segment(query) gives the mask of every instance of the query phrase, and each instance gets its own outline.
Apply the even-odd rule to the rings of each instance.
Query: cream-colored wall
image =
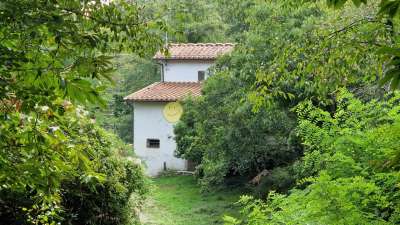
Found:
[[[136,102],[134,105],[134,148],[135,152],[146,166],[146,173],[151,176],[155,176],[164,170],[164,161],[168,169],[177,170],[187,170],[187,164],[186,160],[181,159],[174,157],[174,152],[176,148],[176,143],[174,139],[173,128],[174,124],[167,122],[163,115],[163,109],[166,103],[156,102]],[[146,148],[146,138],[154,139],[160,139],[160,148]]]
[[[169,60],[165,62],[164,63],[164,81],[168,82],[197,82],[198,80],[198,71],[207,71],[207,69],[211,66],[213,62],[211,61],[205,61],[185,60]]]

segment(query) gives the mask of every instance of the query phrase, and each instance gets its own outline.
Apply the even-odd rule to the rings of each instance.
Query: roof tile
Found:
[[[164,102],[175,101],[180,100],[189,95],[196,96],[201,96],[201,82],[156,82],[144,88],[125,97],[124,100],[129,101],[142,102],[147,101],[160,102]]]
[[[173,44],[169,44],[168,47],[169,55],[165,56],[160,51],[156,53],[156,55],[152,58],[160,60],[171,60],[188,59],[192,60],[199,59],[203,59],[210,60],[215,59],[219,56],[227,53],[233,50],[235,44],[229,43],[177,43]]]

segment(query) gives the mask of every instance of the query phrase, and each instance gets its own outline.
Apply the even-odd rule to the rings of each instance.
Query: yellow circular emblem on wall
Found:
[[[169,102],[171,103],[166,104],[164,108],[163,113],[165,118],[168,122],[173,123],[177,122],[180,118],[183,112],[183,109],[180,103],[176,102]]]

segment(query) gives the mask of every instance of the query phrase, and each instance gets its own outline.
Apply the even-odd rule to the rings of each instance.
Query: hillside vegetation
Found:
[[[399,155],[398,128],[398,92],[399,83],[397,36],[398,29],[397,8],[400,1],[385,1],[381,3],[362,1],[305,1],[300,4],[296,1],[262,1],[257,0],[223,1],[181,1],[177,0],[159,1],[148,1],[144,10],[149,18],[161,18],[167,23],[168,42],[236,42],[235,51],[219,59],[212,69],[213,76],[204,83],[202,98],[184,100],[184,115],[175,128],[178,156],[193,161],[197,164],[196,175],[203,192],[226,188],[233,182],[252,189],[251,195],[242,199],[243,215],[237,218],[226,217],[226,224],[395,224],[399,222],[399,186],[398,159]]]
[[[159,210],[151,219],[169,224],[201,224],[224,223],[228,225],[301,224],[400,224],[400,57],[399,18],[400,0],[269,0],[144,0],[132,1],[116,0],[106,4],[99,0],[2,0],[0,4],[0,222],[7,224],[80,224],[139,224],[138,216],[147,195],[155,202],[154,209]],[[218,59],[211,69],[212,75],[204,84],[202,97],[183,99],[184,114],[175,127],[177,145],[176,156],[196,162],[195,177],[169,177],[156,180],[157,191],[149,193],[149,183],[129,146],[124,142],[131,142],[132,108],[121,100],[126,95],[159,79],[159,67],[150,59],[156,51],[165,47],[165,42],[235,42],[235,51]],[[240,210],[230,208],[243,188],[250,191],[236,203]],[[180,191],[191,197],[179,199]],[[181,214],[184,207],[188,214]]]
[[[63,224],[137,224],[137,209],[142,203],[148,189],[142,166],[133,157],[132,149],[117,137],[95,124],[87,109],[96,105],[104,107],[107,103],[100,95],[112,79],[113,60],[111,56],[122,51],[132,52],[143,56],[153,52],[161,46],[160,39],[153,34],[162,31],[162,22],[145,22],[139,8],[124,1],[114,1],[106,5],[99,1],[83,1],[77,0],[57,1],[5,0],[0,3],[0,223],[9,225],[42,224],[48,225]]]
[[[233,180],[250,181],[245,186],[253,186],[253,195],[241,198],[244,208],[242,218],[225,217],[228,224],[399,224],[399,143],[399,96],[396,90],[399,86],[397,59],[397,18],[395,12],[397,1],[385,1],[381,4],[370,2],[363,4],[324,2],[305,2],[297,5],[292,1],[253,1],[244,12],[244,29],[238,37],[235,51],[231,54],[220,58],[213,70],[214,75],[204,83],[203,97],[184,100],[184,115],[175,128],[178,156],[197,162],[196,173],[204,192],[225,186]]]

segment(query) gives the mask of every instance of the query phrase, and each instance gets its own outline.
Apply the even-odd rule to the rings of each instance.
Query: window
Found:
[[[147,147],[150,148],[160,148],[160,140],[158,139],[147,139]]]
[[[205,71],[198,71],[198,81],[203,81],[205,78]]]

